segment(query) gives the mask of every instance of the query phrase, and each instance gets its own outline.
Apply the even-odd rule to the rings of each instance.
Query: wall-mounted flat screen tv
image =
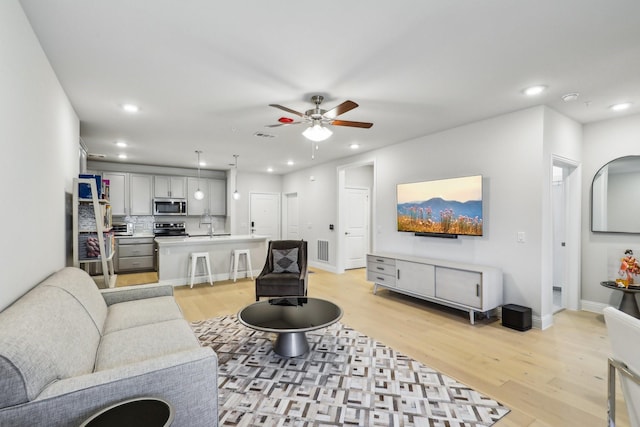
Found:
[[[401,232],[412,232],[419,235],[442,237],[456,237],[460,235],[483,236],[483,226],[482,175],[401,184],[397,184],[397,230]]]

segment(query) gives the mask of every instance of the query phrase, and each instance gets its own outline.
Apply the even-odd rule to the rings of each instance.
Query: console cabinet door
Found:
[[[396,267],[397,271],[396,282],[398,288],[419,295],[433,297],[435,288],[434,269],[433,265],[411,262],[400,260],[396,260]]]
[[[439,298],[460,304],[470,307],[481,309],[482,305],[482,273],[443,267],[435,267],[435,296]]]

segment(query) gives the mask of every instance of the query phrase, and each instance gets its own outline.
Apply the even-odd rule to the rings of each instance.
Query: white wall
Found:
[[[553,272],[554,262],[553,239],[553,218],[552,169],[554,156],[567,164],[575,164],[576,168],[571,177],[567,178],[567,184],[564,189],[566,196],[570,201],[565,213],[571,219],[568,223],[565,231],[568,244],[567,248],[566,263],[572,263],[573,269],[569,270],[567,287],[566,292],[577,300],[580,284],[579,270],[580,254],[580,176],[582,169],[580,164],[582,156],[582,125],[548,108],[544,108],[544,143],[542,164],[543,176],[541,183],[542,196],[540,213],[542,220],[541,260],[540,267],[541,274],[540,291],[541,305],[540,312],[542,329],[553,324]],[[569,305],[577,308],[577,301],[570,301]]]
[[[498,267],[504,271],[504,302],[531,306],[534,315],[540,316],[540,302],[542,226],[541,209],[543,172],[543,108],[538,107],[463,126],[381,150],[377,158],[377,197],[378,225],[377,247],[388,251],[435,258],[456,260]],[[483,174],[484,212],[484,237],[461,237],[455,240],[421,237],[396,232],[395,195],[397,183],[464,176]],[[517,232],[526,232],[526,243],[516,243]]]
[[[229,204],[228,214],[231,220],[231,234],[250,234],[250,192],[257,193],[273,193],[280,194],[282,190],[282,175],[264,174],[238,172],[237,177],[237,188],[242,197],[238,200],[229,197]],[[233,182],[230,182],[230,188],[233,187]],[[235,190],[230,189],[230,194]]]
[[[640,114],[584,125],[583,157],[582,232],[583,251],[582,256],[582,304],[585,309],[596,311],[607,305],[619,305],[622,292],[612,291],[599,285],[600,281],[608,279],[607,265],[608,251],[616,248],[637,247],[640,243],[640,238],[639,234],[607,233],[594,233],[590,231],[591,186],[594,175],[601,167],[610,161],[617,158],[630,155],[640,155]],[[640,196],[640,190],[636,189],[636,194]]]
[[[500,267],[504,273],[504,303],[515,303],[531,307],[540,325],[540,319],[549,316],[543,304],[543,274],[551,276],[550,257],[543,232],[547,222],[551,224],[550,198],[551,178],[551,153],[580,159],[580,125],[544,107],[536,107],[452,129],[399,144],[286,175],[283,182],[283,192],[297,192],[299,197],[301,234],[310,244],[310,260],[315,259],[315,241],[320,238],[329,240],[332,248],[336,247],[335,231],[328,231],[328,224],[337,222],[337,170],[340,166],[354,163],[375,162],[374,249],[403,254],[461,261]],[[484,175],[484,237],[460,237],[456,240],[421,237],[396,232],[396,183],[475,175]],[[526,243],[516,243],[516,236],[519,231],[526,232]],[[335,266],[335,250],[330,253],[330,267]],[[549,202],[543,203],[543,198],[549,196]]]
[[[0,182],[2,199],[6,207],[0,211],[0,223],[4,224],[0,272],[0,311],[46,276],[65,266],[67,249],[65,244],[66,232],[70,219],[65,212],[65,201],[71,191],[72,178],[78,174],[79,122],[17,0],[2,0],[0,4],[0,102],[0,137],[3,152],[0,158]]]

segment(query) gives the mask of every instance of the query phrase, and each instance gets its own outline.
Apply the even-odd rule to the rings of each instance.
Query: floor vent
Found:
[[[319,261],[324,261],[328,262],[329,260],[329,241],[325,240],[318,240],[317,243],[317,256]]]

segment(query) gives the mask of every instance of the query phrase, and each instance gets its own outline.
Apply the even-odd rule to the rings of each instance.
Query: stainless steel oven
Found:
[[[153,211],[154,215],[162,216],[171,215],[181,215],[183,216],[187,215],[187,204],[186,199],[155,198],[153,201]]]

